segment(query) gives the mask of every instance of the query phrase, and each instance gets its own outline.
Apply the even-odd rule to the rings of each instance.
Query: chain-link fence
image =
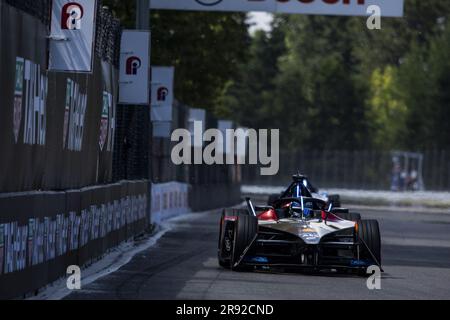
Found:
[[[102,1],[97,1],[97,7],[96,30],[95,53],[97,57],[119,68],[121,34],[122,30],[119,19],[118,21],[109,10],[103,6]],[[6,3],[37,18],[50,28],[52,1],[50,0],[5,0]]]
[[[148,106],[134,106],[118,105],[115,139],[115,145],[113,159],[113,181],[141,179],[148,179],[150,170],[149,163],[149,150],[151,146],[150,135],[150,124],[149,120],[150,116]]]
[[[243,169],[243,183],[247,185],[264,185],[281,186],[287,184],[290,180],[292,175],[298,172],[308,175],[317,186],[324,188],[341,188],[375,190],[388,190],[393,189],[393,184],[398,183],[404,186],[404,191],[413,189],[411,181],[412,177],[423,176],[423,183],[426,190],[450,190],[450,151],[443,150],[427,151],[419,153],[423,156],[423,165],[406,169],[400,167],[398,173],[395,167],[394,153],[387,151],[366,150],[362,151],[325,150],[321,151],[290,150],[280,152],[280,169],[279,174],[272,176],[260,176],[260,167],[246,165]],[[395,182],[397,173],[401,182]]]
[[[46,25],[50,25],[50,21],[51,17],[50,17],[52,2],[51,0],[37,0],[39,1],[33,0],[5,0],[6,3],[21,10],[38,18]]]
[[[209,165],[203,164],[193,165],[176,165],[172,162],[171,155],[173,148],[179,142],[171,142],[169,138],[158,138],[154,137],[152,141],[151,154],[152,182],[157,184],[175,181],[188,184],[191,186],[189,194],[189,204],[191,209],[195,211],[199,211],[226,206],[233,205],[239,202],[240,198],[240,185],[241,179],[239,165]],[[189,107],[178,102],[175,102],[173,110],[173,118],[172,129],[182,128],[189,129]],[[206,111],[205,130],[218,127],[218,120],[209,113]],[[193,146],[190,153],[193,158],[196,150]],[[204,195],[208,195],[207,199]]]
[[[96,31],[95,54],[100,58],[115,66],[117,68],[119,68],[121,38],[122,28],[118,19],[114,18],[113,14],[108,9],[103,7],[100,0],[98,3],[96,26]]]

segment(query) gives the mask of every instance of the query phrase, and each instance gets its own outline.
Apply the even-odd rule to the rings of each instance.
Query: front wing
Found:
[[[254,239],[242,254],[234,267],[249,266],[267,268],[271,267],[317,269],[348,269],[365,270],[368,266],[376,264],[370,259],[362,259],[361,254],[361,249],[364,244],[356,242],[352,230],[346,230],[328,235],[322,238],[319,244],[307,244],[300,238],[291,234],[265,227],[260,226],[257,234]]]

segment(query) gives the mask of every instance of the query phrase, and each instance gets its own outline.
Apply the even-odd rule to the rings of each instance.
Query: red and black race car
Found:
[[[341,200],[340,195],[336,194],[329,194],[325,192],[321,192],[317,187],[313,185],[310,179],[306,175],[298,174],[293,176],[293,180],[294,180],[291,184],[285,191],[280,194],[273,194],[269,196],[268,201],[268,205],[272,205],[274,201],[280,198],[287,197],[288,195],[292,195],[296,193],[296,189],[299,184],[303,185],[304,189],[303,190],[305,194],[304,196],[307,196],[323,200],[329,205],[331,204],[335,209],[341,207]]]
[[[381,269],[381,242],[379,226],[377,220],[362,220],[360,214],[352,214],[348,212],[335,212],[332,207],[322,200],[311,197],[307,189],[298,176],[294,176],[293,193],[287,193],[273,202],[272,206],[255,207],[251,201],[247,198],[247,207],[243,209],[228,209],[223,212],[220,223],[220,232],[218,248],[218,258],[220,266],[234,270],[287,268],[304,269],[318,271],[322,270],[352,272],[365,275],[369,267],[375,266]]]

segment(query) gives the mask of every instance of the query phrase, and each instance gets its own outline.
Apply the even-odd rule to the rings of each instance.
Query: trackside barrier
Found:
[[[67,266],[74,265],[84,266],[99,258],[110,249],[144,231],[151,222],[159,222],[173,215],[237,204],[240,199],[240,166],[175,166],[170,159],[172,145],[169,138],[151,139],[150,111],[148,106],[117,106],[121,28],[118,20],[98,1],[93,74],[47,72],[47,63],[51,0],[0,0],[0,253],[0,299],[20,297],[33,292],[65,275]],[[175,102],[173,128],[188,128],[189,107]],[[217,128],[217,121],[207,112],[205,128]],[[155,183],[151,192],[151,181]]]
[[[96,38],[94,68],[92,74],[47,72],[47,63],[49,26],[42,21],[50,21],[45,15],[46,1],[8,1],[0,0],[0,98],[0,192],[18,192],[38,190],[63,190],[113,182],[112,178],[114,145],[118,88],[118,54],[120,46],[115,38],[121,32],[117,21],[109,13],[102,9],[98,11],[99,23]]]
[[[33,292],[66,275],[66,268],[71,265],[85,266],[98,259],[109,250],[145,231],[148,224],[147,204],[149,191],[147,181],[125,181],[117,184],[59,192],[32,192],[0,195],[0,267],[0,299],[15,298]]]
[[[191,210],[189,206],[189,185],[185,183],[173,182],[161,184],[152,184],[152,207],[151,222],[154,224],[158,224],[165,220],[175,216],[182,215],[190,212]]]

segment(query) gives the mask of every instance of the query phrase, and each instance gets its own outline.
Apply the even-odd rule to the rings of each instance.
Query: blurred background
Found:
[[[450,186],[450,20],[450,2],[443,0],[405,0],[405,19],[382,18],[382,30],[367,30],[365,17],[338,17],[226,13],[152,12],[152,62],[156,65],[174,65],[176,69],[176,98],[187,105],[204,108],[218,117],[230,119],[243,126],[251,128],[276,128],[281,130],[281,172],[278,177],[259,177],[257,166],[244,168],[244,184],[278,184],[298,170],[310,174],[323,187],[335,187],[394,190],[447,190]],[[134,22],[133,4],[125,1],[104,0],[104,4],[109,6],[120,19],[131,26]]]
[[[91,72],[56,72],[47,69],[51,42],[62,38],[51,34],[52,7],[59,14],[56,0],[0,0],[0,204],[0,299],[28,296],[66,275],[67,265],[89,267],[120,246],[156,234],[162,222],[175,216],[187,215],[181,231],[170,233],[162,246],[134,265],[132,272],[124,272],[124,282],[105,279],[104,294],[124,298],[123,292],[140,292],[142,285],[160,277],[146,277],[174,265],[178,269],[162,278],[163,289],[150,292],[172,298],[183,292],[179,285],[197,284],[194,272],[204,277],[204,267],[216,266],[218,209],[238,205],[248,194],[258,203],[267,203],[268,195],[280,192],[297,172],[308,175],[321,192],[340,195],[343,205],[357,205],[364,216],[380,220],[388,266],[394,267],[390,278],[400,285],[403,296],[412,297],[418,291],[425,297],[448,297],[448,285],[449,253],[448,212],[450,202],[450,0],[405,0],[404,18],[382,18],[381,30],[368,30],[365,17],[311,16],[151,10],[149,21],[147,1],[97,0]],[[202,121],[205,129],[280,129],[280,173],[274,176],[261,176],[259,165],[173,165],[171,133],[178,128],[192,129],[195,121]],[[168,106],[169,119],[153,120],[154,104],[128,105],[118,103],[120,63],[123,29],[148,29],[149,22],[151,31],[151,67],[171,66],[175,72],[175,101]],[[240,287],[246,298],[251,287],[244,276],[233,283],[233,290]],[[438,274],[420,268],[404,278],[404,266],[441,268]],[[214,273],[199,297],[215,297],[206,295],[220,275]],[[339,298],[343,292],[362,297],[355,287],[339,287]],[[239,156],[243,150],[226,150],[227,155]],[[272,295],[272,288],[259,287],[260,293]],[[332,295],[328,281],[320,292]],[[291,294],[292,286],[280,291]],[[314,283],[307,295],[318,289]]]

